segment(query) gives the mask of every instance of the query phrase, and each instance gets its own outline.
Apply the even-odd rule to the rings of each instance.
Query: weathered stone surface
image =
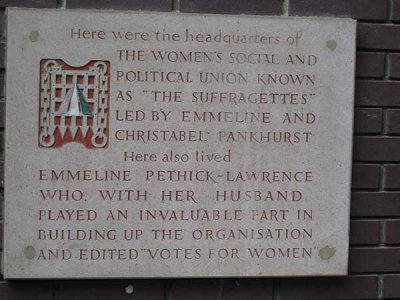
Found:
[[[8,14],[7,88],[5,200],[5,233],[4,256],[6,278],[90,278],[283,276],[312,275],[342,275],[347,273],[354,76],[355,21],[347,19],[245,17],[9,9]]]

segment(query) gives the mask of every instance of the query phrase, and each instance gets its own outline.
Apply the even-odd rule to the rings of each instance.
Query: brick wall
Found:
[[[4,69],[5,65],[4,56],[5,41],[4,26],[4,8],[10,6],[69,9],[78,8],[143,10],[241,14],[319,16],[352,17],[358,19],[355,126],[353,162],[353,188],[351,209],[350,264],[348,277],[322,278],[242,279],[192,280],[112,280],[90,281],[26,281],[8,282],[0,279],[0,300],[17,299],[63,300],[72,299],[143,299],[147,300],[246,299],[252,300],[263,299],[293,300],[298,299],[400,299],[400,14],[400,0],[203,0],[4,0],[0,0],[0,91],[0,139],[4,138]],[[4,152],[1,146],[0,159],[0,169],[4,167]],[[0,250],[2,231],[2,212],[0,208]],[[0,182],[3,187],[3,172],[0,172]],[[0,193],[0,202],[4,198]]]

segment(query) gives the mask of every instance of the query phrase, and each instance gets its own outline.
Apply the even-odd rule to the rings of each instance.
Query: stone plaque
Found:
[[[6,278],[125,278],[347,275],[354,82],[355,21],[348,19],[201,15],[152,13],[9,9],[7,13],[7,81],[4,274]]]

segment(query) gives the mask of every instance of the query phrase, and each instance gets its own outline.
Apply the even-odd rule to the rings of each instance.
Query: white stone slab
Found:
[[[218,277],[347,275],[354,82],[355,23],[352,19],[264,17],[56,10],[8,9],[7,86],[4,273],[6,278],[131,278],[154,277]]]

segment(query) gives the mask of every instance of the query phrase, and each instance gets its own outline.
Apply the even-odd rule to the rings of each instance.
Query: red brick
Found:
[[[379,243],[380,239],[380,221],[358,220],[352,220],[350,227],[350,243],[353,245],[375,245]]]
[[[346,277],[310,278],[295,278],[281,279],[279,292],[280,300],[299,300],[348,299],[356,300],[357,299],[376,299],[378,294],[378,281],[377,276],[350,276]],[[245,299],[252,299],[250,298],[242,298]]]
[[[385,229],[386,227],[385,238],[385,243],[388,244],[400,244],[400,220],[387,220],[389,221],[386,221]]]
[[[5,43],[1,42],[0,45],[0,69],[4,69],[5,67]]]
[[[5,80],[4,76],[4,72],[0,70],[0,99],[5,97],[4,88],[5,83],[4,78]]]
[[[4,160],[0,160],[0,188],[4,188]],[[2,194],[1,192],[0,195]]]
[[[377,137],[373,136],[369,137],[362,137],[356,136],[354,139],[353,156],[353,160],[358,161],[368,162],[391,161],[400,161],[400,137]]]
[[[354,217],[400,217],[400,192],[353,192],[351,202],[351,215]]]
[[[224,280],[224,284],[221,296],[220,298],[216,297],[215,299],[226,300],[241,300],[245,299],[258,300],[273,300],[273,284],[272,280],[268,279],[233,279],[231,280]]]
[[[386,1],[378,0],[321,0],[293,0],[289,2],[289,15],[310,16],[344,16],[367,20],[386,20],[387,6]]]
[[[383,278],[383,297],[386,299],[400,299],[400,275],[384,275]]]
[[[105,9],[132,10],[146,10],[167,11],[171,11],[173,6],[172,0],[117,0],[66,0],[66,8],[82,8]]]
[[[376,164],[354,164],[352,171],[352,189],[379,189],[380,170],[380,166]]]
[[[373,133],[380,133],[382,130],[382,109],[376,108],[355,108],[354,115],[354,133],[358,134]]]
[[[206,0],[208,1],[200,0],[180,0],[180,10],[184,12],[211,13],[215,13],[242,14],[270,15],[278,15],[282,14],[282,6],[283,0],[271,0],[267,1],[261,0],[234,1],[230,0]]]
[[[0,40],[4,40],[6,35],[6,28],[5,23],[6,25],[6,18],[4,10],[0,10]]]
[[[356,59],[356,77],[382,78],[384,75],[385,59],[385,55],[382,53],[378,53],[358,52]]]
[[[178,300],[184,300],[188,299],[192,300],[215,299],[218,297],[218,293],[223,283],[223,280],[175,280],[172,284],[169,295],[171,299]]]
[[[272,280],[268,279],[239,279],[237,280],[175,280],[172,285],[170,291],[170,298],[176,300],[201,300],[208,299],[231,300],[240,300],[244,299],[259,300],[273,300]]]
[[[397,96],[400,94],[400,82],[396,82],[392,81],[388,82],[381,81],[361,80],[356,81],[355,94],[355,102],[357,106],[400,106],[400,97]]]
[[[57,0],[0,0],[0,7],[23,7],[42,8],[53,8],[57,7]]]
[[[4,144],[4,141],[5,137],[4,130],[0,129],[0,145],[5,145]],[[5,156],[5,151],[4,147],[2,147],[0,146],[0,161],[4,160]]]
[[[392,0],[393,8],[392,7],[393,12],[392,13],[391,20],[395,22],[400,22],[400,0]]]
[[[396,54],[390,54],[389,57],[389,63],[390,77],[393,79],[399,79],[400,77],[400,54]]]
[[[5,126],[5,103],[4,101],[0,101],[0,128],[4,128]],[[3,86],[0,86],[0,90],[2,87]]]
[[[386,130],[387,134],[400,134],[400,109],[391,109],[386,111]]]
[[[384,24],[367,24],[359,23],[357,29],[357,47],[364,49],[377,49],[396,50],[400,49],[400,25]]]
[[[400,189],[400,165],[385,165],[385,189]]]
[[[3,227],[3,224],[4,223],[0,222],[0,249],[3,249],[3,229],[4,231]]]
[[[355,273],[378,272],[398,272],[400,269],[400,248],[354,248],[350,249],[349,264],[349,272]]]
[[[135,280],[128,281],[124,280],[112,281],[99,280],[95,281],[71,281],[59,283],[55,291],[55,299],[60,300],[85,299],[102,300],[118,299],[119,300],[129,300],[133,299],[138,300],[164,300],[164,285],[162,281],[158,280],[149,281]],[[133,287],[133,293],[131,294],[126,293],[126,288],[130,283]]]
[[[0,281],[0,299],[3,300],[53,300],[52,290],[53,292],[53,287],[51,283],[42,281],[29,282],[27,281]]]
[[[4,192],[1,192],[0,195],[0,220],[3,219],[3,212],[4,204],[3,206],[4,202]]]

